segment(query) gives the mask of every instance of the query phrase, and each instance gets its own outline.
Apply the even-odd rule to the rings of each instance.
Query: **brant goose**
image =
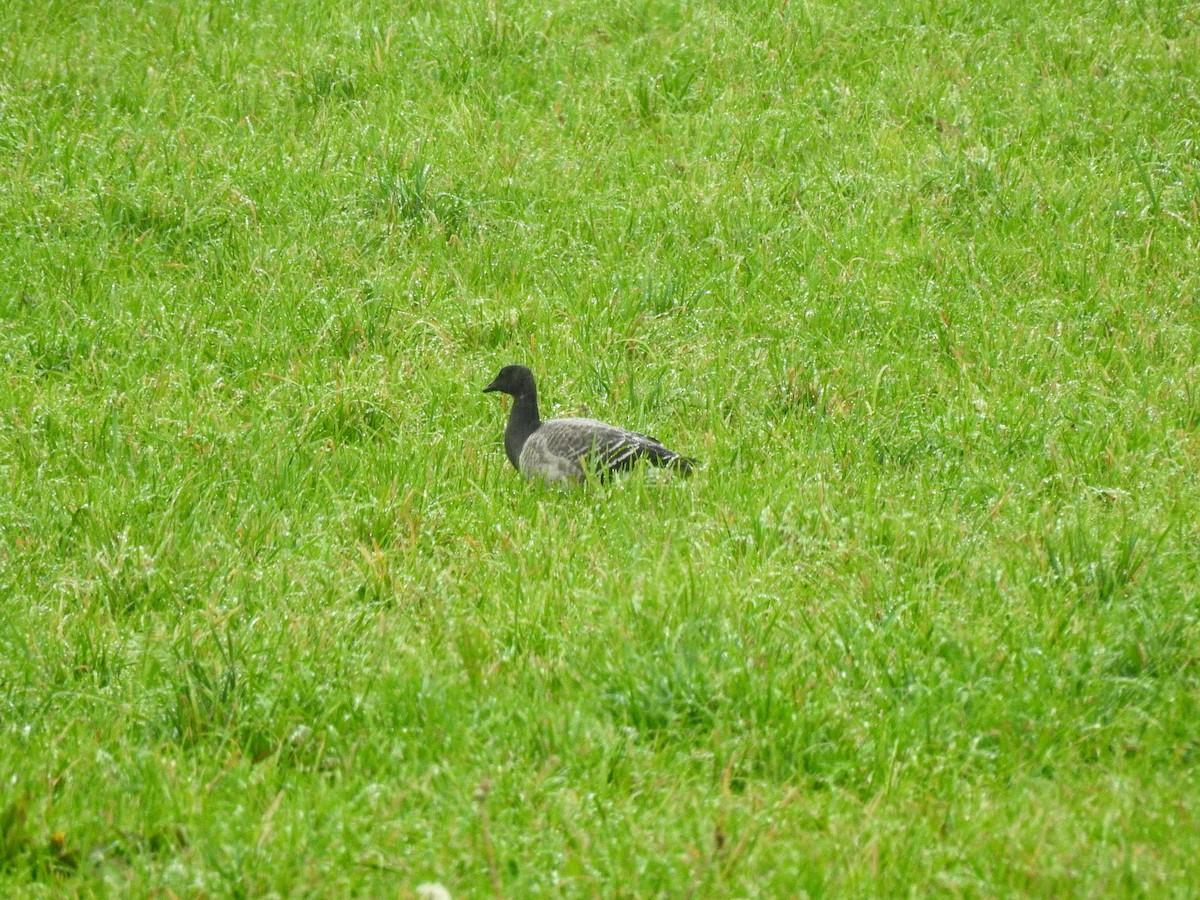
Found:
[[[614,472],[630,468],[639,460],[645,459],[654,465],[675,469],[684,474],[689,474],[696,462],[672,451],[654,438],[586,418],[563,418],[542,422],[539,416],[535,380],[530,368],[519,365],[507,365],[483,391],[499,391],[513,396],[514,402],[504,434],[506,455],[512,464],[527,478],[543,478],[546,482],[583,481],[590,471],[603,480]]]

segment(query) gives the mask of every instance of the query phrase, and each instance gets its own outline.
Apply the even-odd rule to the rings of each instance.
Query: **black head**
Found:
[[[499,391],[517,397],[535,394],[535,388],[534,377],[530,369],[522,365],[509,365],[502,368],[499,373],[491,383],[483,389],[485,393]]]

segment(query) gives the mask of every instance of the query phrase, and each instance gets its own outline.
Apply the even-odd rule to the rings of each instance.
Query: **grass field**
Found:
[[[665,0],[99,3],[15,0],[0,7],[0,896],[407,897],[434,880],[456,897],[1196,896],[1200,882],[1200,12],[1197,2],[669,2]],[[544,414],[588,414],[655,435],[704,466],[688,481],[649,472],[567,493],[523,482],[503,458],[503,409],[480,389],[510,361],[539,373]]]

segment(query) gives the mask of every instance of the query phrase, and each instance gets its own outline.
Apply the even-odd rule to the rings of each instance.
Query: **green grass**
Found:
[[[421,881],[439,880],[456,896],[1193,896],[1200,881],[1200,478],[1200,8],[1193,2],[1092,3],[616,2],[40,3],[17,0],[0,10],[0,888],[3,896],[412,896]],[[642,474],[568,493],[523,483],[503,459],[501,406],[480,389],[510,361],[534,367],[548,412],[589,414],[654,434],[705,466],[687,481]]]

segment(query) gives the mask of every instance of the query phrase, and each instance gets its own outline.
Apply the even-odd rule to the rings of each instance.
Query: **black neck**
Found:
[[[528,392],[514,397],[514,403],[506,426],[504,439],[506,454],[513,466],[519,468],[520,453],[526,441],[540,426],[536,388],[530,388]]]

